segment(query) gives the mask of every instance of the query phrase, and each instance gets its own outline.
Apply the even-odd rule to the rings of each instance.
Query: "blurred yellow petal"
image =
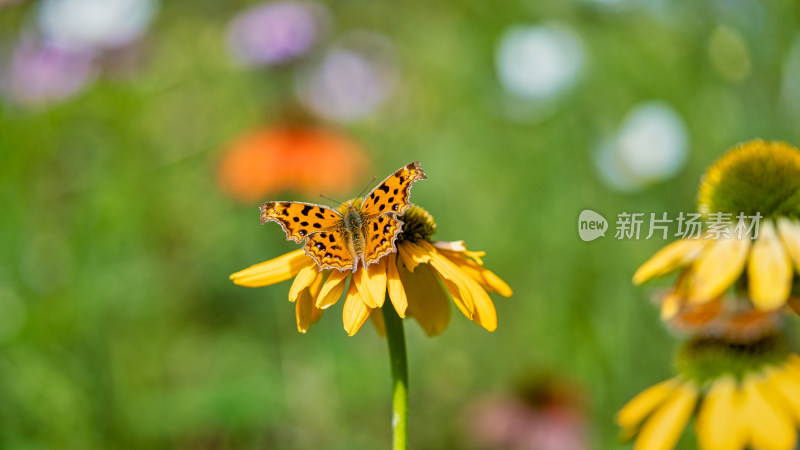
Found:
[[[312,259],[306,255],[302,249],[300,249],[283,255],[268,261],[260,263],[230,275],[230,278],[235,284],[250,287],[260,287],[275,284],[287,280],[296,276],[303,267],[308,266],[315,265]]]
[[[343,309],[343,324],[346,331],[350,337],[357,333],[360,328],[369,316],[371,309],[363,301],[359,294],[356,284],[351,282],[347,292]]]
[[[406,315],[406,310],[408,306],[408,301],[404,287],[398,271],[396,257],[395,255],[389,255],[387,258],[387,290],[391,301],[398,315],[403,319]]]
[[[636,271],[633,277],[633,283],[637,285],[641,284],[652,278],[664,275],[690,263],[698,257],[704,247],[710,242],[709,239],[682,239],[671,243],[661,249],[657,252]]]
[[[800,271],[800,225],[797,221],[782,217],[777,219],[778,231],[782,242],[787,253],[793,262],[797,271]]]
[[[765,221],[761,226],[758,238],[753,245],[749,258],[748,271],[748,279],[749,293],[752,301],[758,310],[774,310],[784,305],[789,295],[793,273],[791,262],[778,235],[771,221]]]
[[[289,292],[289,299],[292,303],[296,300],[302,290],[305,289],[311,285],[319,274],[316,265],[312,265],[310,266],[306,266],[301,269],[295,278]]]
[[[408,302],[407,315],[414,317],[428,336],[440,334],[447,326],[450,316],[450,308],[449,301],[432,268],[427,264],[420,264],[413,273],[408,271],[403,264],[398,264],[397,268],[406,293]]]
[[[410,241],[403,241],[398,244],[398,252],[403,262],[408,270],[413,272],[418,264],[430,262],[431,256],[430,251],[429,251]]]
[[[455,252],[463,252],[467,250],[462,239],[459,241],[437,241],[432,244],[438,249],[450,251]]]
[[[681,304],[682,296],[674,292],[669,292],[663,299],[661,304],[660,313],[660,317],[662,321],[667,321],[671,319],[677,315],[680,310]]]
[[[750,247],[750,239],[721,238],[711,242],[700,255],[694,264],[689,281],[689,301],[697,303],[702,303],[712,300],[728,289],[737,278],[741,275],[747,260],[748,251]]]
[[[768,375],[769,379],[769,383],[780,395],[783,399],[787,409],[791,411],[795,419],[795,422],[800,423],[800,379],[792,371],[781,368],[770,371]]]
[[[385,324],[382,309],[373,309],[370,314],[370,318],[376,330],[380,336],[385,337],[386,335]]]
[[[679,386],[679,381],[676,377],[662,382],[648,388],[629,401],[617,414],[616,419],[617,424],[623,428],[636,428],[653,410],[664,402],[675,390]]]
[[[765,378],[760,375],[750,375],[744,380],[742,390],[743,402],[742,409],[747,416],[745,422],[749,429],[749,433],[752,446],[760,450],[789,450],[794,448],[796,437],[796,432],[791,414],[780,402],[765,384]]]
[[[732,376],[728,376],[714,381],[702,402],[696,422],[696,428],[700,449],[725,450],[739,450],[744,448],[746,437],[739,422],[741,412],[737,382]]]
[[[325,309],[336,303],[341,296],[345,286],[345,282],[351,271],[345,271],[333,270],[323,285],[316,301],[316,307],[320,309]]]
[[[669,450],[674,448],[685,427],[688,420],[693,412],[698,395],[697,387],[692,382],[685,382],[672,391],[672,395],[658,408],[651,415],[643,425],[634,445],[634,450]]]
[[[354,281],[357,287],[359,293],[364,302],[371,308],[378,308],[382,306],[386,295],[387,288],[386,265],[386,256],[374,264],[370,265],[368,269],[359,271],[354,274]]]

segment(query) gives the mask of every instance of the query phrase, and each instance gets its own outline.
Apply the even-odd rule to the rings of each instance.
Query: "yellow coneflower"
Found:
[[[674,448],[690,418],[696,414],[695,426],[700,449],[707,450],[758,448],[764,450],[789,450],[794,448],[800,416],[800,356],[789,354],[785,341],[780,335],[771,335],[747,344],[734,344],[718,339],[701,338],[690,341],[683,348],[679,361],[681,375],[653,386],[640,393],[621,409],[616,418],[624,439],[636,438],[634,449],[665,450]]]
[[[748,296],[759,310],[768,311],[778,309],[785,305],[789,297],[795,270],[800,271],[800,151],[784,143],[755,140],[734,148],[708,169],[699,192],[699,210],[706,218],[706,223],[712,216],[731,218],[731,225],[698,239],[685,238],[669,244],[660,250],[637,270],[633,278],[634,284],[641,284],[650,279],[683,268],[683,272],[676,287],[679,295],[694,304],[705,303],[719,298],[741,278],[746,277]]]
[[[353,336],[371,314],[377,327],[382,331],[382,318],[377,310],[382,306],[387,295],[399,317],[413,316],[428,335],[435,335],[443,331],[449,321],[450,313],[447,292],[462,313],[489,331],[497,328],[497,318],[494,306],[487,292],[495,292],[508,298],[513,292],[504,281],[483,266],[481,258],[486,253],[467,250],[462,241],[450,242],[432,241],[436,226],[431,214],[417,206],[412,206],[403,214],[404,229],[397,239],[397,252],[389,254],[365,270],[327,270],[319,271],[313,259],[300,249],[235,273],[230,276],[234,283],[252,288],[270,285],[294,278],[289,294],[289,300],[295,303],[298,330],[303,333],[321,316],[323,311],[336,303],[346,290],[343,312],[344,329]]]

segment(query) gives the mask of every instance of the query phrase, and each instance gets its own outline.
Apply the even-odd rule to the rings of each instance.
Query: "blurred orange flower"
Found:
[[[366,154],[354,141],[342,134],[326,129],[298,126],[285,126],[254,131],[241,136],[228,146],[219,168],[218,179],[222,189],[234,198],[243,202],[256,201],[273,192],[290,190],[311,196],[322,194],[333,195],[352,190],[354,181],[359,180],[359,175],[369,171],[369,163]]]

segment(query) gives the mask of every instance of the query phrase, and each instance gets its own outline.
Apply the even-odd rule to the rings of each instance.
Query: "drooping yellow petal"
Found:
[[[321,316],[321,311],[314,306],[315,299],[319,294],[322,283],[323,275],[320,271],[317,275],[310,286],[299,293],[296,303],[296,316],[298,331],[302,333],[306,333],[311,324],[316,322]]]
[[[386,334],[385,324],[382,309],[373,309],[370,314],[370,319],[379,335],[385,338]]]
[[[689,301],[695,303],[704,303],[712,300],[724,292],[741,274],[746,263],[750,242],[750,238],[738,239],[734,236],[730,238],[721,237],[711,242],[698,257],[693,268],[688,280],[689,290]]]
[[[398,272],[396,257],[390,254],[387,258],[387,290],[392,303],[399,316],[402,318],[406,318],[406,311],[408,307],[408,299],[402,281]]]
[[[664,402],[670,394],[672,394],[679,385],[679,380],[675,377],[650,387],[643,391],[627,403],[616,415],[616,422],[622,428],[637,428],[641,423],[653,410]]]
[[[480,284],[486,289],[490,291],[495,292],[505,297],[510,297],[513,293],[510,287],[504,281],[491,271],[478,264],[473,260],[467,259],[463,253],[448,251],[438,251],[452,261],[462,271],[468,275]]]
[[[398,262],[397,268],[406,293],[408,302],[407,315],[415,318],[428,336],[433,336],[442,332],[448,324],[450,316],[450,308],[449,301],[433,270],[429,264],[420,264],[413,273],[407,270],[403,264]]]
[[[793,262],[796,270],[800,272],[800,225],[797,221],[782,217],[777,219],[778,232],[781,240],[787,253]]]
[[[359,293],[364,302],[371,308],[380,308],[383,304],[385,297],[387,288],[386,265],[386,258],[384,257],[374,264],[370,265],[368,269],[359,271],[355,273],[353,278]]]
[[[786,406],[793,414],[796,423],[800,423],[800,380],[793,371],[782,368],[774,369],[768,372],[768,382],[781,396]]]
[[[431,257],[430,264],[440,276],[445,286],[450,293],[456,305],[462,312],[467,317],[472,320],[474,317],[475,306],[473,298],[471,285],[478,284],[465,274],[454,264],[448,259],[435,250],[431,244],[422,240],[418,245],[428,251]],[[479,285],[477,290],[482,290]]]
[[[697,434],[700,448],[706,450],[742,450],[745,446],[746,436],[740,423],[741,408],[736,380],[730,375],[714,381],[709,391],[702,402],[696,423]]]
[[[670,450],[674,448],[694,409],[698,395],[698,388],[692,382],[684,382],[672,391],[673,393],[660,407],[656,409],[642,426],[634,446],[634,450]]]
[[[431,256],[430,251],[429,251],[410,241],[402,241],[397,245],[399,254],[405,266],[409,271],[413,272],[418,264],[426,263],[430,262]]]
[[[351,282],[348,288],[343,309],[343,323],[345,331],[351,336],[357,333],[360,328],[369,316],[371,309],[364,302],[360,296],[355,283]]]
[[[345,286],[345,282],[351,271],[345,271],[333,270],[323,285],[316,301],[316,307],[320,309],[325,309],[336,303],[341,296]]]
[[[315,264],[310,266],[306,266],[301,269],[297,275],[289,291],[289,299],[292,303],[295,301],[302,290],[308,288],[315,280],[319,273]]]
[[[711,241],[708,239],[682,239],[671,243],[661,249],[657,252],[637,270],[633,276],[633,283],[637,285],[641,284],[652,278],[664,275],[690,263],[699,256],[702,250]]]
[[[261,287],[278,283],[289,279],[296,276],[301,269],[306,266],[315,265],[314,261],[303,252],[302,248],[265,262],[260,263],[230,275],[230,278],[235,284],[250,287]]]
[[[760,310],[774,310],[784,305],[789,295],[793,273],[790,259],[771,221],[765,221],[761,226],[758,237],[751,250],[748,266],[748,283],[750,296],[755,306]]]
[[[747,415],[746,422],[752,447],[762,450],[789,450],[794,448],[796,437],[796,432],[793,421],[792,414],[780,403],[780,399],[773,394],[765,384],[765,377],[761,375],[751,375],[744,379],[742,390],[743,403],[742,409]]]

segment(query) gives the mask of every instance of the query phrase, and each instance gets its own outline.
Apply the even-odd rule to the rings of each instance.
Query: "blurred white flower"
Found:
[[[325,118],[346,122],[363,118],[373,113],[392,92],[397,82],[397,74],[393,47],[388,39],[378,34],[363,32],[356,32],[347,36],[337,45],[332,48],[318,61],[297,77],[296,90],[299,98],[306,107]]]
[[[233,56],[241,63],[247,65],[275,65],[292,61],[307,54],[318,40],[326,24],[328,14],[321,4],[307,2],[283,1],[281,2],[261,4],[243,11],[231,21],[228,31],[228,43]]]
[[[654,101],[640,104],[628,113],[616,137],[608,139],[601,143],[595,157],[596,166],[603,179],[613,188],[624,191],[636,190],[667,179],[675,175],[685,164],[688,152],[688,132],[684,121],[676,111],[665,103]]]
[[[29,39],[23,39],[17,44],[12,53],[10,61],[4,64],[0,73],[0,88],[6,98],[19,105],[38,107],[61,101],[79,92],[86,87],[93,77],[92,57],[85,53],[42,44]]]
[[[511,94],[528,100],[545,100],[556,96],[573,85],[578,77],[584,61],[583,45],[579,36],[567,26],[555,22],[535,26],[519,25],[512,26],[505,31],[497,48],[496,63],[498,74],[503,87]]]
[[[129,44],[140,36],[150,23],[157,8],[156,0],[44,0],[41,5],[38,18],[40,28],[48,40],[59,45],[76,49],[92,50],[113,48]]]

